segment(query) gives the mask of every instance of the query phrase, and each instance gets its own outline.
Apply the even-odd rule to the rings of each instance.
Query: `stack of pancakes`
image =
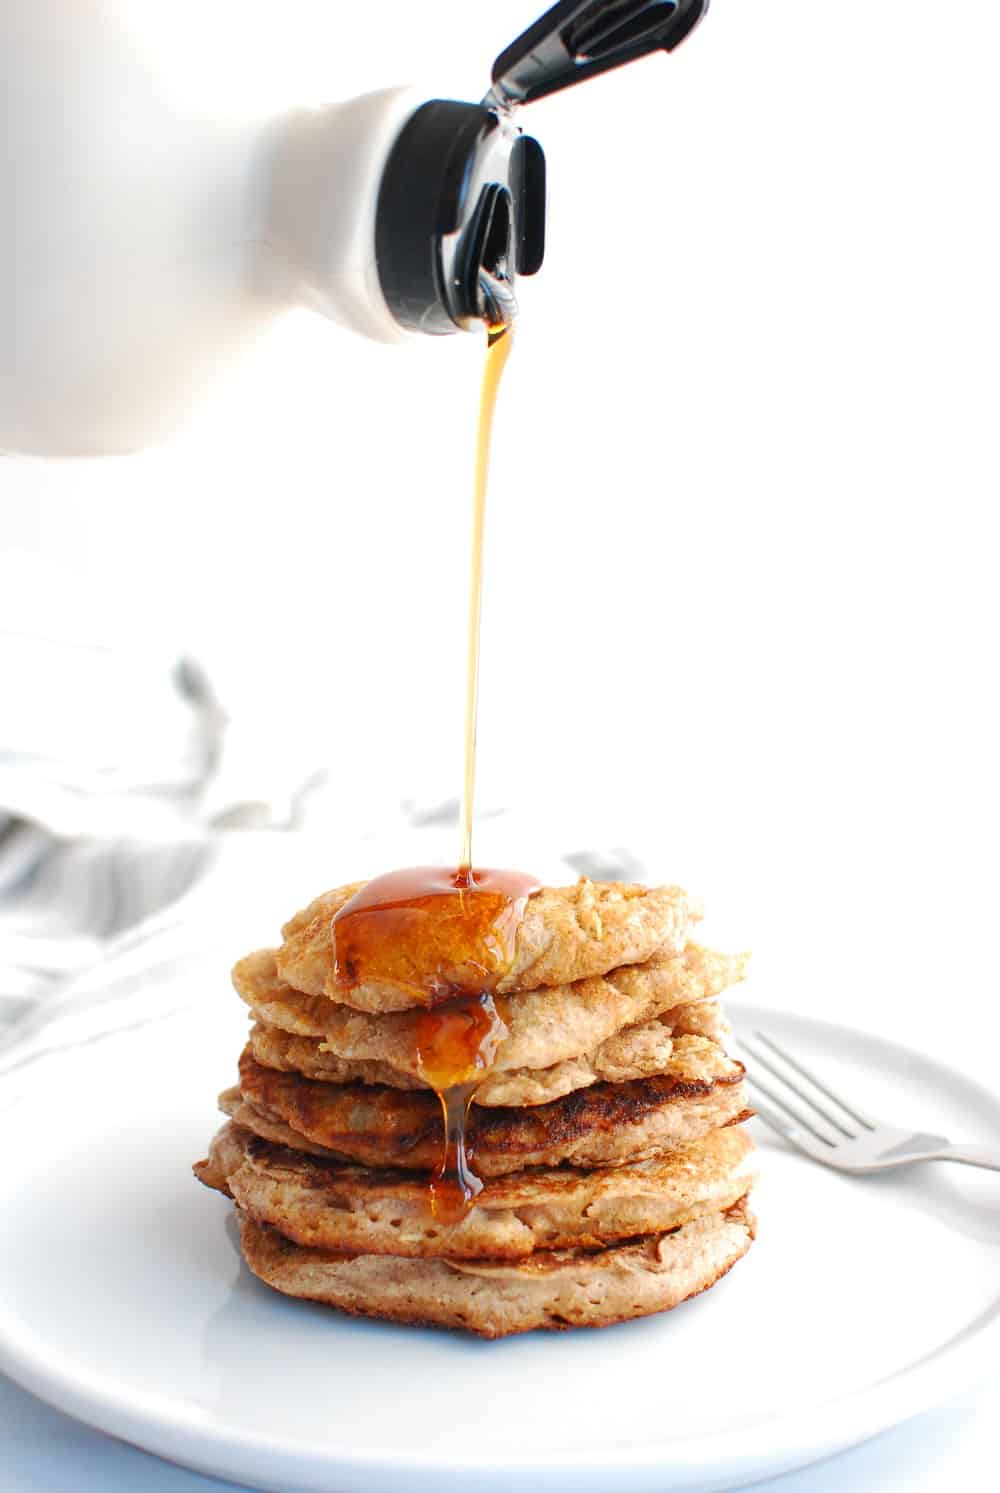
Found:
[[[345,994],[333,977],[331,919],[360,888],[354,885],[323,895],[285,926],[281,948],[253,953],[235,966],[233,983],[255,1019],[239,1065],[239,1084],[220,1096],[227,1122],[194,1172],[237,1204],[244,1256],[252,1271],[275,1289],[363,1315],[463,1328],[491,1338],[534,1328],[606,1324],[667,1309],[714,1284],[749,1248],[755,1226],[746,1201],[754,1179],[752,1144],[739,1123],[748,1116],[742,1066],[727,1054],[718,994],[743,977],[746,959],[714,953],[689,939],[699,911],[682,890],[582,881],[572,888],[543,888],[528,899],[507,973],[496,986],[495,1002],[505,1030],[475,1094],[468,1127],[472,1165],[485,1184],[464,1217],[447,1223],[432,1210],[428,1179],[442,1157],[443,1129],[438,1099],[421,1077],[415,1029],[423,1013],[391,987],[360,984]]]

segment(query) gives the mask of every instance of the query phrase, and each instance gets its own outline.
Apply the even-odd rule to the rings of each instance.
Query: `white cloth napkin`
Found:
[[[282,827],[294,822],[298,795],[312,778],[300,761],[276,762],[266,751],[253,756],[253,731],[230,721],[206,673],[194,658],[179,654],[132,618],[121,617],[71,574],[35,556],[10,552],[0,557],[0,1041],[13,1035],[41,1002],[70,977],[100,963],[121,936],[177,900],[205,873],[217,854],[221,827]]]
[[[291,896],[310,897],[318,887],[403,864],[450,861],[457,842],[458,801],[414,798],[395,803],[371,785],[371,796],[350,796],[298,745],[243,719],[231,720],[203,666],[107,608],[101,598],[37,556],[0,555],[0,1048],[6,1065],[25,1048],[40,1052],[50,1041],[73,1042],[75,1029],[95,1031],[81,1013],[100,1005],[111,1025],[130,1018],[150,962],[188,958],[261,893],[262,919]],[[638,879],[643,869],[628,849],[588,850],[557,830],[547,834],[542,865],[529,860],[540,842],[536,821],[487,805],[482,816],[491,864],[520,864],[543,876],[591,875]],[[312,832],[298,839],[270,832],[304,826]]]

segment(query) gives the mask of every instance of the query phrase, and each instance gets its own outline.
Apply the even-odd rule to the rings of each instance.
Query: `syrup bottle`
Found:
[[[545,164],[541,147],[515,124],[516,107],[684,38],[707,9],[708,0],[575,0],[555,5],[495,61],[490,90],[481,103],[422,98],[409,90],[392,89],[321,107],[245,119],[195,100],[143,35],[142,6],[131,0],[14,0],[0,8],[0,326],[0,451],[64,456],[137,450],[167,436],[256,332],[284,308],[305,304],[360,334],[389,342],[409,332],[442,333],[482,327],[485,295],[513,297],[514,278],[537,272],[544,254]],[[218,57],[192,6],[158,14],[158,26],[190,27],[201,76],[228,77],[238,64],[238,6],[231,37],[216,27]]]

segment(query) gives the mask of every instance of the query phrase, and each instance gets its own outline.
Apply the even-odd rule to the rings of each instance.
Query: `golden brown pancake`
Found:
[[[495,987],[501,993],[569,984],[605,973],[620,966],[645,962],[656,952],[678,952],[685,946],[691,923],[701,914],[697,905],[683,890],[673,887],[654,889],[619,883],[597,883],[584,879],[569,888],[543,888],[529,897],[516,935],[511,966]],[[323,894],[282,928],[284,941],[276,956],[278,974],[285,982],[308,995],[325,996],[360,1010],[379,1013],[409,1009],[423,1004],[416,990],[381,983],[361,983],[344,991],[334,983],[331,920],[359,889],[358,883]]]
[[[652,1021],[623,1029],[607,1039],[595,1052],[568,1059],[543,1069],[490,1070],[474,1093],[476,1105],[516,1107],[543,1104],[599,1081],[626,1082],[663,1073],[670,1062],[674,1035],[689,1034],[689,1021],[697,1034],[721,1038],[728,1029],[715,1002],[705,1002],[695,1007],[679,1007]],[[263,1066],[325,1082],[379,1084],[412,1091],[429,1087],[417,1078],[381,1062],[344,1059],[326,1050],[325,1044],[259,1023],[250,1032],[250,1047],[256,1061]]]
[[[384,1253],[413,1257],[517,1259],[539,1250],[600,1248],[622,1239],[664,1232],[707,1213],[725,1211],[748,1192],[755,1178],[752,1143],[740,1126],[718,1131],[667,1157],[630,1166],[589,1171],[568,1168],[522,1172],[487,1183],[462,1221],[446,1224],[432,1214],[426,1178],[325,1162],[267,1142],[230,1123],[213,1140],[208,1159],[194,1168],[201,1181],[230,1195],[249,1218],[275,1228],[298,1244],[349,1253]]]
[[[644,964],[620,967],[605,975],[569,984],[499,997],[496,1005],[508,1032],[498,1045],[491,1067],[491,1075],[503,1070],[542,1069],[593,1052],[622,1028],[634,1026],[667,1012],[710,1000],[745,976],[747,957],[721,955],[692,943],[677,954],[656,954]],[[310,996],[294,990],[278,975],[275,951],[261,950],[239,961],[233,971],[234,987],[261,1023],[299,1037],[320,1040],[331,1055],[343,1060],[384,1064],[398,1072],[419,1078],[416,1031],[422,1012],[410,1011],[379,1015],[356,1011],[322,996]],[[698,1013],[689,1009],[676,1024],[682,1029],[715,1036],[715,1030],[697,1026]]]
[[[236,1127],[247,1129],[262,1139],[304,1155],[315,1156],[336,1161],[340,1164],[349,1164],[351,1160],[308,1139],[292,1129],[276,1115],[260,1106],[252,1104],[243,1098],[237,1086],[220,1093],[218,1104],[220,1111],[230,1117]],[[209,1181],[204,1172],[204,1163],[198,1163],[203,1169],[198,1178],[208,1185],[216,1185]]]
[[[475,1171],[482,1176],[498,1176],[532,1166],[619,1164],[649,1158],[739,1119],[747,1109],[742,1065],[730,1058],[719,1045],[703,1037],[678,1037],[664,1075],[624,1084],[599,1083],[549,1103],[529,1108],[472,1108],[470,1130],[470,1150]],[[249,1108],[238,1122],[267,1138],[287,1144],[285,1134],[261,1129],[260,1118],[277,1121],[310,1146],[367,1165],[431,1171],[440,1159],[443,1139],[439,1105],[432,1094],[384,1087],[325,1083],[261,1067],[247,1048],[240,1060],[240,1097]],[[230,1115],[237,1102],[230,1091],[219,1102]]]
[[[754,1235],[754,1217],[743,1201],[725,1211],[702,1216],[672,1231],[590,1253],[577,1250],[538,1252],[519,1262],[418,1259],[372,1254],[349,1255],[297,1245],[276,1230],[240,1215],[242,1249],[249,1268],[264,1282],[283,1293],[329,1304],[351,1314],[463,1329],[491,1339],[534,1329],[605,1325],[666,1310],[713,1285],[748,1249]]]

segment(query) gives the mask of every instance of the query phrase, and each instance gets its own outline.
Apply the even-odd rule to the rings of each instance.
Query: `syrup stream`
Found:
[[[483,1074],[507,1030],[491,998],[525,901],[537,883],[520,873],[472,872],[472,848],[485,510],[491,440],[499,383],[512,346],[512,325],[496,312],[485,319],[487,348],[480,402],[474,482],[467,642],[463,793],[460,826],[460,863],[456,872],[424,868],[395,872],[369,883],[335,916],[333,928],[335,978],[347,989],[368,973],[420,991],[427,1004],[418,1024],[416,1038],[420,1074],[439,1097],[444,1125],[444,1143],[440,1164],[430,1184],[432,1213],[444,1223],[459,1223],[484,1185],[471,1168],[466,1139],[469,1110]],[[468,984],[469,969],[478,967],[476,983]]]
[[[460,827],[460,852],[459,871],[468,885],[472,885],[472,833],[476,754],[485,507],[488,479],[490,448],[496,403],[500,381],[512,344],[512,331],[509,323],[487,320],[487,352],[480,402],[474,483],[467,649],[464,749],[464,775]]]

